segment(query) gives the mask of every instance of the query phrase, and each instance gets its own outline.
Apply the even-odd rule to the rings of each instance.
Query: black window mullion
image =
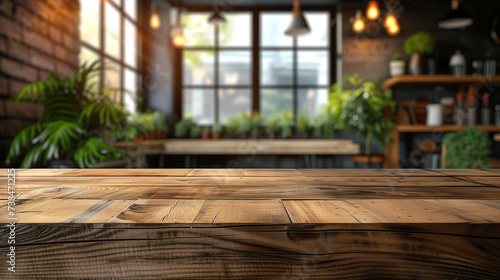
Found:
[[[298,91],[297,87],[298,81],[298,58],[297,37],[294,37],[293,40],[293,114],[295,122],[295,124],[297,119],[298,101]]]
[[[252,111],[260,113],[260,39],[259,35],[260,29],[260,16],[259,12],[255,11],[252,14],[252,46],[253,44],[252,53]]]
[[[219,58],[220,54],[219,43],[219,26],[217,26],[213,29],[215,30],[214,37],[215,35],[214,42],[214,72],[215,70],[214,77],[214,124],[219,124],[219,115],[220,111],[219,100],[219,77],[220,71]]]
[[[120,31],[119,29],[120,35],[120,59],[119,57],[120,65],[120,70],[119,68],[120,74],[120,102],[123,106],[124,104],[124,93],[125,95],[124,86],[124,70],[125,72],[124,66],[125,46],[124,33],[125,35],[124,28],[124,9],[123,11],[124,0],[120,0],[121,5],[122,9],[117,9],[120,13]]]
[[[99,60],[101,65],[104,65],[104,60],[105,40],[105,5],[104,1],[100,1],[99,6],[100,4],[100,26],[99,24],[100,30],[100,47],[99,45],[100,51]],[[99,89],[103,89],[105,82],[105,72],[103,69],[100,74]]]

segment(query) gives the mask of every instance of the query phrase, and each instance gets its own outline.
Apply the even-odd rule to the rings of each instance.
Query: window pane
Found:
[[[290,22],[290,13],[261,13],[260,18],[260,38],[261,46],[268,47],[287,46],[291,47],[293,42],[293,37],[284,35],[284,33],[288,26]]]
[[[105,29],[105,52],[117,58],[121,57],[120,56],[120,15],[117,9],[113,5],[106,1],[105,6],[105,22],[106,20]]]
[[[203,125],[208,125],[214,123],[215,110],[214,101],[214,90],[210,89],[189,89],[183,91],[183,117],[192,117],[198,124]]]
[[[329,60],[328,51],[298,51],[298,85],[328,85],[329,81]]]
[[[298,112],[304,111],[308,114],[309,118],[314,119],[317,115],[318,111],[320,107],[327,104],[328,100],[328,89],[302,88],[304,89],[298,89],[298,97],[297,104]]]
[[[291,85],[293,82],[293,56],[292,51],[261,51],[261,70],[260,83],[263,85]]]
[[[183,83],[186,85],[214,85],[214,61],[213,52],[205,51],[193,51],[183,50],[183,67],[184,71],[183,76]]]
[[[219,92],[219,122],[225,124],[228,119],[237,115],[241,112],[251,112],[251,89],[220,89]]]
[[[127,69],[125,69],[124,78],[124,89],[126,90],[123,97],[124,103],[125,108],[131,113],[136,113],[137,111],[137,73],[134,71]]]
[[[185,46],[214,46],[214,37],[215,35],[214,26],[207,23],[209,13],[184,13],[182,16],[181,21],[184,27],[184,32],[186,40]]]
[[[219,42],[220,46],[243,47],[251,47],[251,36],[252,32],[251,15],[248,13],[224,13],[223,16],[227,19],[226,23],[220,27],[220,40]]]
[[[99,26],[100,10],[100,0],[87,0],[85,1],[80,1],[80,28],[81,40],[95,47],[99,47],[100,43],[100,30]]]
[[[111,95],[112,99],[116,101],[116,102],[120,102],[121,75],[120,66],[117,64],[109,60],[106,60],[105,63],[106,70],[105,71],[105,87],[112,89],[116,91]]]
[[[110,0],[118,6],[120,6],[120,0]]]
[[[98,53],[95,52],[88,48],[84,46],[81,46],[79,57],[80,64],[82,64],[85,62],[93,62],[100,58],[99,57]]]
[[[137,28],[131,21],[127,20],[125,20],[125,36],[124,34],[125,40],[124,48],[125,50],[125,55],[124,59],[126,64],[130,65],[131,67],[136,68],[137,66],[137,55],[136,51],[137,47]]]
[[[132,19],[137,20],[137,0],[124,0],[124,7],[125,11]]]
[[[329,31],[331,27],[329,17],[329,13],[321,12],[305,12],[304,14],[311,30],[310,34],[298,37],[298,46],[306,46],[325,47],[329,45]]]
[[[293,89],[262,89],[260,93],[260,109],[263,116],[267,116],[273,113],[283,111],[288,111],[293,112]]]
[[[220,64],[219,83],[222,85],[251,85],[251,55],[250,51],[221,51],[219,56]]]

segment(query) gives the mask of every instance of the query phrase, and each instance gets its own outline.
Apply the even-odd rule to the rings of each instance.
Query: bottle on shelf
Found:
[[[489,94],[485,92],[482,96],[482,100],[481,117],[482,125],[487,126],[491,124],[490,121],[490,113],[489,98]]]
[[[476,105],[475,98],[474,94],[469,94],[468,97],[466,113],[467,117],[467,124],[468,126],[472,126],[476,125]]]
[[[496,126],[500,126],[500,104],[497,104],[495,107],[495,124]]]
[[[457,102],[454,110],[455,114],[455,124],[458,126],[463,126],[465,122],[465,115],[463,103],[463,95],[460,91],[456,96]]]

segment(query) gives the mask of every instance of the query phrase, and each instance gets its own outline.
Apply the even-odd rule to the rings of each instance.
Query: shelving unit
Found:
[[[395,77],[387,79],[383,84],[389,89],[396,86],[430,86],[434,85],[457,86],[464,88],[462,89],[468,88],[467,92],[474,92],[478,86],[494,83],[500,83],[500,76],[487,77],[485,76],[475,76],[469,75],[460,77],[456,77],[452,75],[421,75],[417,76],[409,75],[404,75]],[[400,133],[423,133],[442,132],[442,133],[459,131],[466,128],[452,125],[446,125],[434,127],[430,127],[422,124],[413,124],[411,125],[397,125],[395,130],[391,132],[394,141],[386,145],[385,149],[386,159],[384,166],[388,168],[399,168],[399,163]],[[500,127],[496,126],[477,126],[478,129],[482,131],[493,132],[493,133],[500,132]]]

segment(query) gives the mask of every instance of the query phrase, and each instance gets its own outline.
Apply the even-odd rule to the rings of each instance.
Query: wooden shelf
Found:
[[[393,77],[386,80],[384,83],[387,87],[392,87],[398,85],[415,85],[419,86],[434,85],[446,84],[450,85],[473,84],[479,84],[495,82],[500,82],[500,76],[486,77],[488,76],[480,76],[476,77],[471,75],[460,77],[456,77],[452,75],[420,75],[416,76],[410,75],[403,75],[401,76]]]
[[[466,126],[445,125],[439,126],[414,125],[413,125],[397,125],[397,132],[416,132],[414,133],[422,132],[452,132],[464,130]],[[496,132],[500,132],[500,126],[477,126],[478,131]]]

